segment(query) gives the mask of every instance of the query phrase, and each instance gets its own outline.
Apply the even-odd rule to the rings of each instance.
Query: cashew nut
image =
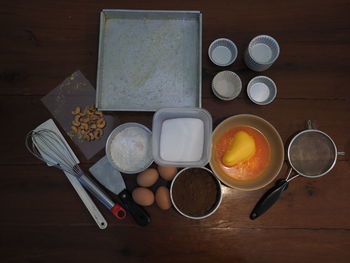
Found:
[[[96,140],[101,138],[103,136],[103,132],[102,128],[106,127],[106,122],[101,111],[98,111],[94,105],[90,106],[86,106],[83,111],[78,105],[72,113],[74,116],[71,129],[73,133],[75,133],[78,137],[88,141]]]
[[[104,119],[104,118],[97,120],[96,124],[98,128],[104,128],[106,124],[105,120]]]
[[[101,138],[103,134],[103,130],[99,128],[97,128],[94,132],[95,139],[97,139]]]
[[[91,115],[90,118],[91,121],[94,121],[99,119],[100,118],[96,115]]]
[[[90,141],[90,136],[87,134],[85,134],[83,138],[84,139],[88,141]]]
[[[81,125],[80,125],[82,129],[87,130],[88,130],[88,124],[86,123],[81,123]]]
[[[80,126],[80,122],[76,122],[74,119],[72,122],[73,127],[74,126],[80,127],[78,126]]]
[[[90,120],[90,118],[88,117],[83,117],[85,118],[81,118],[80,121],[84,123],[88,123]]]
[[[72,111],[72,114],[75,115],[80,113],[80,108],[78,105],[75,109],[75,110]]]

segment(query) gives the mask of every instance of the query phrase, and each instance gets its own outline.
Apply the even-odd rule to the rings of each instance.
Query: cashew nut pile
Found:
[[[88,141],[97,140],[101,138],[103,134],[103,129],[106,125],[106,122],[102,112],[97,110],[94,106],[87,106],[82,112],[80,107],[76,107],[72,113],[74,117],[71,128],[72,132],[76,134],[79,138]]]

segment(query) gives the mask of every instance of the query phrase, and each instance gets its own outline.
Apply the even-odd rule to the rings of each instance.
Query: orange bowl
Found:
[[[227,118],[216,127],[212,135],[212,154],[210,162],[211,169],[218,178],[226,185],[233,188],[248,191],[262,188],[274,180],[280,171],[284,161],[284,146],[281,138],[275,127],[262,118],[254,115],[246,114],[240,114],[242,115],[237,115]],[[238,180],[226,174],[219,164],[217,160],[215,160],[215,146],[220,138],[229,130],[238,126],[247,126],[255,129],[261,132],[268,142],[270,149],[270,160],[268,165],[261,175],[255,179],[244,181]]]

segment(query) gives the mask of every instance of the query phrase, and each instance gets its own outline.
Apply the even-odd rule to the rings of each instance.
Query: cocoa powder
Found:
[[[217,202],[219,198],[219,188],[218,184],[216,180],[211,173],[204,169],[198,168],[192,168],[184,171],[178,176],[174,182],[172,190],[173,199],[178,209],[187,215],[195,217],[200,217],[208,214],[213,209]]]

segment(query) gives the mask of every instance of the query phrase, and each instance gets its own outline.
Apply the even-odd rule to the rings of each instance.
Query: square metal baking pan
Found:
[[[164,107],[201,107],[201,79],[202,21],[202,14],[198,11],[171,11],[149,10],[107,10],[101,11],[100,22],[99,51],[97,78],[96,105],[99,110],[112,111],[155,111]]]

